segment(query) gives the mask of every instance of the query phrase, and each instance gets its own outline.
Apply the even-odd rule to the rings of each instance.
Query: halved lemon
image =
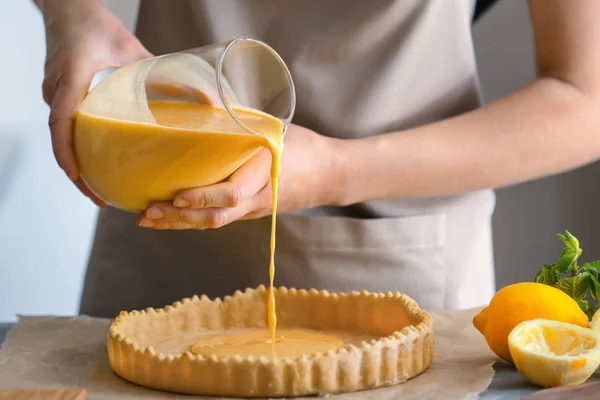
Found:
[[[586,381],[598,367],[600,363],[600,337],[594,330],[567,323],[543,319],[536,319],[519,323],[511,332],[508,339],[510,353],[518,372],[533,383],[543,387],[551,387],[581,384]]]

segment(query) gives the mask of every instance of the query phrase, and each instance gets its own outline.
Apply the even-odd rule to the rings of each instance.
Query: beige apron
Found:
[[[358,138],[413,127],[459,114],[479,106],[479,90],[470,30],[474,1],[402,0],[218,0],[176,1],[142,0],[136,34],[152,53],[161,54],[228,40],[238,36],[251,36],[263,40],[280,53],[290,69],[296,85],[298,104],[294,121],[323,135],[341,138]],[[469,307],[486,303],[494,290],[491,221],[494,204],[492,190],[438,198],[373,201],[340,208],[324,207],[278,216],[275,285],[343,291],[359,290],[404,292],[416,299],[422,307],[432,310]],[[100,212],[82,298],[81,313],[99,316],[113,316],[121,310],[164,305],[193,294],[220,296],[268,282],[268,255],[270,218],[233,223],[217,230],[193,231],[155,231],[136,227],[135,216],[108,207]]]

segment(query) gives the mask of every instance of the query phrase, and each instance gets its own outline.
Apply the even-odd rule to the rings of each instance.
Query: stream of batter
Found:
[[[274,293],[276,230],[276,221],[278,198],[278,187],[283,149],[283,135],[279,135],[278,140],[267,139],[265,143],[271,154],[271,166],[270,179],[272,190],[272,214],[270,244],[269,283],[267,305],[267,319],[269,331],[249,329],[241,332],[226,334],[199,341],[191,348],[192,353],[208,356],[214,355],[219,356],[237,355],[244,356],[291,357],[296,357],[307,353],[324,352],[343,346],[343,341],[335,337],[306,329],[277,329],[276,303]]]

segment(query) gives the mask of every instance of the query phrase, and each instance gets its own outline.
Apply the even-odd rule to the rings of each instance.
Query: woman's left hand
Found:
[[[197,229],[218,228],[237,220],[260,218],[272,214],[272,192],[270,179],[271,157],[268,149],[261,149],[258,153],[229,177],[226,181],[209,186],[184,190],[176,194],[172,202],[158,202],[150,204],[147,209],[138,215],[138,224],[142,227],[157,229]],[[324,205],[335,204],[336,184],[340,182],[338,175],[340,159],[337,147],[339,140],[321,136],[310,130],[296,125],[291,125],[286,133],[279,181],[278,204],[278,212],[284,213]]]

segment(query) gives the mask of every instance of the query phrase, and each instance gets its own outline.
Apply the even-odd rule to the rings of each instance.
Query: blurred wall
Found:
[[[44,30],[41,16],[30,0],[6,2],[0,17],[0,30],[2,57],[0,65],[0,85],[3,91],[0,97],[0,148],[10,146],[13,157],[0,163],[0,264],[0,321],[15,320],[15,314],[73,314],[76,310],[84,266],[87,258],[96,210],[92,203],[82,197],[57,166],[53,156],[47,124],[48,108],[43,101],[41,91],[45,53]]]
[[[0,99],[0,157],[3,149],[19,149],[14,160],[0,164],[0,321],[13,321],[16,314],[72,314],[76,311],[96,213],[94,206],[76,191],[54,163],[46,122],[48,110],[41,97],[45,44],[41,16],[29,0],[12,2],[0,15],[0,37],[19,39],[3,41],[3,61],[0,65],[0,77],[4,92]],[[593,165],[576,172],[500,190],[494,222],[497,287],[521,280],[531,280],[540,265],[554,261],[561,247],[553,235],[568,228],[581,239],[585,259],[600,258],[599,233],[600,212],[595,211],[595,186],[600,167]],[[482,18],[474,28],[474,37],[484,96],[490,101],[530,81],[534,75],[530,26],[525,2],[503,0]],[[106,0],[106,4],[122,18],[129,29],[134,27],[138,1]]]

